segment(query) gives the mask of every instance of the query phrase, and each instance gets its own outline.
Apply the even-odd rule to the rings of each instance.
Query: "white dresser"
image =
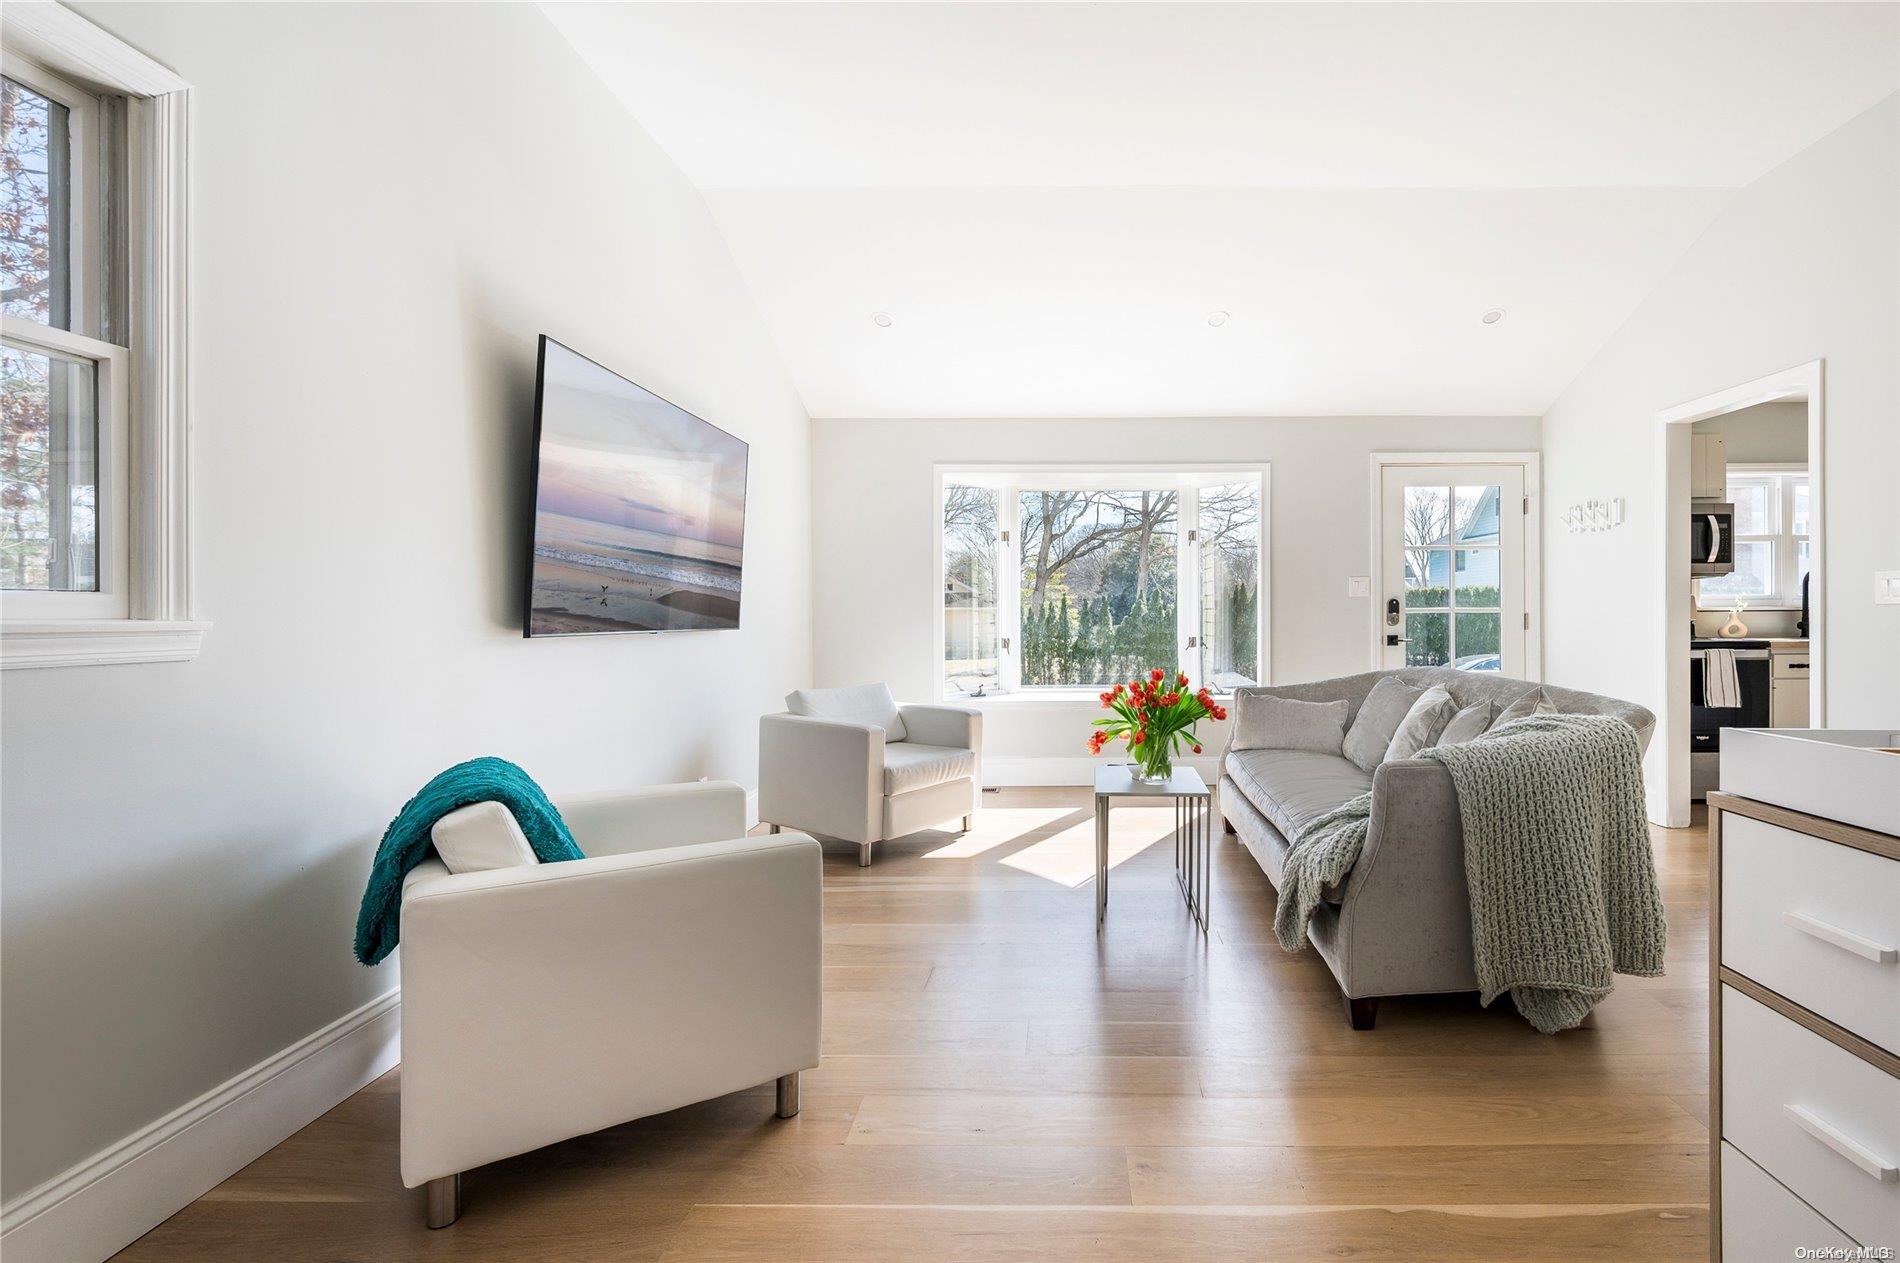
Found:
[[[1711,1256],[1717,1263],[1796,1258],[1798,1249],[1884,1247],[1900,1252],[1900,947],[1900,758],[1878,747],[1900,744],[1900,733],[1731,731],[1723,736],[1722,791],[1708,797],[1711,885]]]

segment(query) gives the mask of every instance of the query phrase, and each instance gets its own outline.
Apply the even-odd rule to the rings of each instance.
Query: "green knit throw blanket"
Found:
[[[1661,976],[1667,934],[1644,809],[1640,748],[1634,731],[1620,719],[1586,715],[1538,715],[1509,722],[1473,741],[1421,752],[1445,765],[1452,778],[1461,815],[1476,972],[1485,1006],[1505,990],[1535,1028],[1547,1035],[1576,1026],[1613,990],[1613,974]],[[1345,879],[1360,856],[1368,833],[1371,798],[1368,792],[1311,822],[1294,841],[1285,859],[1274,925],[1279,942],[1290,952],[1305,946],[1307,921],[1325,889]]]

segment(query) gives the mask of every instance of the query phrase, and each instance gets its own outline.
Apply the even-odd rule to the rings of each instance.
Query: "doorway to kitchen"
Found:
[[[1372,457],[1376,587],[1372,634],[1374,667],[1443,666],[1531,679],[1541,676],[1537,614],[1537,536],[1530,513],[1538,484],[1534,453],[1381,454]]]
[[[1716,784],[1721,729],[1740,726],[1821,727],[1825,725],[1825,546],[1823,361],[1816,360],[1678,405],[1659,414],[1665,494],[1662,623],[1657,651],[1662,655],[1664,689],[1654,746],[1661,751],[1664,785],[1659,823],[1675,828],[1689,824],[1692,800]],[[1710,692],[1710,652],[1719,653],[1722,688]]]

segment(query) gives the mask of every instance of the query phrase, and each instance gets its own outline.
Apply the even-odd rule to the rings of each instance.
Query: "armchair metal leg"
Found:
[[[800,1071],[778,1077],[777,1084],[777,1098],[776,1117],[783,1119],[788,1119],[798,1114],[800,1109]]]
[[[775,823],[769,824],[769,833],[774,835],[781,833],[781,826]]]
[[[428,1181],[425,1187],[427,1226],[432,1229],[446,1228],[458,1219],[460,1212],[461,1174],[457,1173]]]
[[[859,845],[859,857],[858,862],[860,867],[869,867],[872,861],[873,843],[864,843]]]
[[[962,819],[962,832],[970,832],[973,826],[973,813],[971,814],[965,814]]]

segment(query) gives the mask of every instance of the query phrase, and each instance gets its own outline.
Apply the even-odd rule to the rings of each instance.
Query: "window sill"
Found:
[[[209,622],[116,619],[64,621],[12,621],[0,625],[0,670],[185,661],[198,657]]]
[[[943,699],[943,704],[973,706],[980,709],[999,708],[1067,708],[1100,706],[1100,689],[1049,689],[995,694],[979,697],[955,697]]]

